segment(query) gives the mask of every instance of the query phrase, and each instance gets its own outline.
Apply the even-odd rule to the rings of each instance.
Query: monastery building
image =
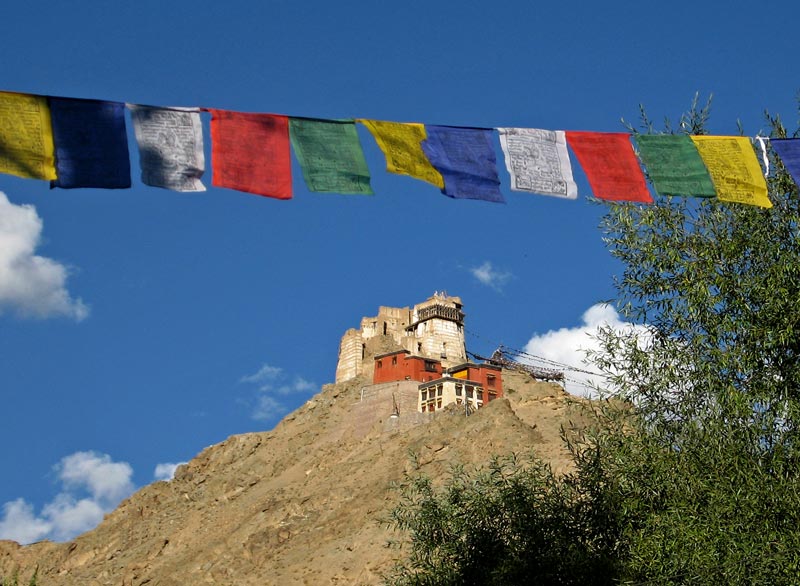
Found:
[[[487,363],[476,364],[468,360],[464,336],[464,315],[460,298],[437,292],[431,298],[410,308],[379,307],[378,316],[361,318],[361,328],[348,330],[341,340],[335,382],[343,382],[360,376],[372,381],[362,390],[362,395],[378,392],[382,389],[392,389],[394,409],[398,410],[397,394],[402,394],[402,403],[408,408],[415,406],[415,412],[430,413],[452,404],[464,405],[465,409],[477,409],[503,394],[501,367]]]

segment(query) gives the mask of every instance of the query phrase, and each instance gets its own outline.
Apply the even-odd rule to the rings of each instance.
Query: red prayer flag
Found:
[[[586,175],[595,197],[607,200],[652,203],[652,199],[645,179],[627,133],[572,132],[566,131],[567,142],[574,152]]]
[[[212,185],[280,199],[290,199],[292,195],[291,161],[288,117],[281,115],[246,113],[214,109],[206,109],[212,116],[210,125],[212,148]]]

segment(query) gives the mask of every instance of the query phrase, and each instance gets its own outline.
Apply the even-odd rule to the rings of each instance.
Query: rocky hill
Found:
[[[80,585],[85,586],[175,586],[188,584],[265,585],[378,584],[400,552],[385,545],[395,535],[381,520],[396,503],[397,494],[388,487],[408,472],[443,478],[452,464],[481,465],[493,454],[534,452],[562,472],[570,467],[569,457],[559,437],[560,428],[581,425],[580,410],[571,405],[571,399],[558,385],[538,382],[521,373],[503,372],[506,395],[467,418],[461,411],[441,410],[426,422],[404,427],[391,427],[387,414],[376,413],[369,429],[357,429],[352,420],[353,406],[360,401],[363,381],[357,379],[323,387],[322,391],[269,432],[239,435],[206,449],[177,471],[173,481],[151,483],[120,504],[97,528],[67,543],[42,542],[26,546],[0,540],[0,575],[9,575],[19,567],[24,580],[38,566],[40,586]]]

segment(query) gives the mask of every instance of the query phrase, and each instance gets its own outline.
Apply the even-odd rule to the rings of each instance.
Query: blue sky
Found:
[[[505,168],[499,168],[507,205],[449,199],[424,182],[386,173],[381,153],[363,127],[358,128],[372,175],[373,197],[308,193],[295,164],[294,200],[284,202],[212,187],[209,164],[206,193],[180,194],[141,185],[137,154],[129,124],[134,186],[129,190],[49,190],[47,183],[0,175],[0,333],[1,442],[0,537],[65,539],[91,526],[123,496],[169,472],[170,466],[233,434],[266,430],[334,377],[340,335],[382,305],[409,306],[441,290],[463,297],[469,350],[490,353],[499,343],[544,352],[548,344],[575,344],[576,332],[599,316],[595,303],[613,298],[612,275],[618,269],[603,246],[597,226],[602,208],[589,203],[590,190],[578,169],[578,202],[510,192]],[[393,3],[296,1],[254,2],[46,2],[5,6],[0,89],[168,106],[195,106],[329,118],[358,117],[437,124],[621,131],[620,117],[635,121],[642,102],[656,121],[678,118],[696,92],[715,95],[710,131],[735,135],[739,119],[750,136],[764,128],[763,109],[782,114],[791,126],[797,119],[798,71],[795,40],[775,26],[798,21],[800,5],[787,1],[719,7],[717,2],[646,3],[420,2]],[[30,271],[1,265],[13,246],[22,251]]]

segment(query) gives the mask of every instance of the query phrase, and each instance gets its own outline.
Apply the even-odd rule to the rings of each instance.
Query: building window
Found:
[[[497,398],[497,393],[494,391],[488,391],[487,396],[487,402],[491,402],[493,400]]]
[[[455,387],[455,394],[457,397],[461,397],[462,395],[463,389],[463,385],[461,384],[456,384]]]
[[[382,368],[382,362],[383,361],[379,360],[377,362],[377,368]]]
[[[438,364],[434,361],[425,361],[425,370],[429,372],[436,372],[437,370],[436,365]]]
[[[441,396],[442,392],[441,385],[432,385],[420,390],[420,410],[423,412],[430,412],[435,411],[436,407],[441,408],[442,404],[442,398]]]
[[[392,364],[393,366],[397,364],[397,356],[393,356],[392,359]]]
[[[490,389],[495,387],[496,378],[495,376],[490,374],[491,375],[487,375],[487,385]]]

